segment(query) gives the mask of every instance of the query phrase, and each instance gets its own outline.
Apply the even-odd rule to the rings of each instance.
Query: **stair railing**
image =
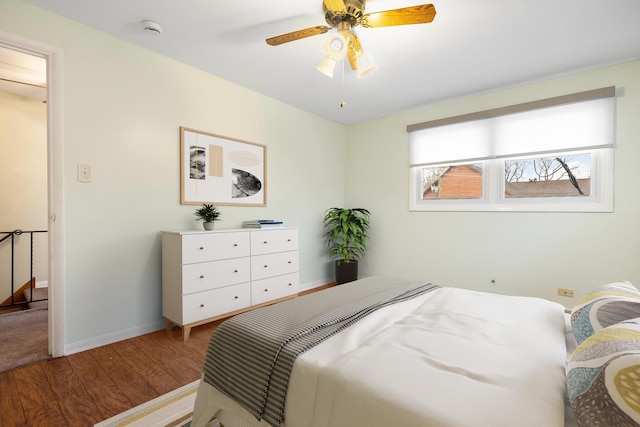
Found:
[[[34,294],[33,290],[35,286],[34,275],[33,257],[34,247],[34,234],[39,233],[47,233],[47,230],[24,231],[19,229],[13,230],[15,231],[0,232],[0,245],[4,244],[5,241],[10,240],[11,244],[10,255],[11,259],[10,260],[11,269],[10,274],[10,296],[4,301],[0,303],[0,307],[23,305],[35,301],[42,301],[45,299],[34,300],[33,294]],[[16,240],[16,236],[20,236],[23,234],[28,234],[30,239],[29,266],[29,275],[30,279],[23,287],[24,289],[27,285],[30,289],[29,296],[30,294],[29,301],[16,301],[15,294],[16,294],[15,283],[16,258],[15,254]]]

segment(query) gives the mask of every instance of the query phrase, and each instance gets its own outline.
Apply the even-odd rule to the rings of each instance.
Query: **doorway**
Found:
[[[62,124],[61,80],[62,53],[59,49],[0,32],[0,96],[5,108],[20,109],[21,120],[15,120],[3,126],[4,135],[0,140],[0,154],[12,158],[7,167],[7,161],[1,166],[4,170],[2,180],[9,183],[9,187],[0,185],[0,198],[10,195],[20,200],[2,204],[13,208],[0,211],[0,231],[24,231],[19,236],[29,235],[33,264],[26,272],[15,268],[13,282],[17,284],[26,273],[29,281],[32,275],[36,289],[48,289],[47,338],[47,354],[56,357],[64,355],[63,278],[63,262],[62,239],[63,234],[62,205]],[[43,231],[39,236],[33,238],[26,231]]]

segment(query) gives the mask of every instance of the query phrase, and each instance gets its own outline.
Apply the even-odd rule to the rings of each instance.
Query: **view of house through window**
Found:
[[[527,197],[572,197],[589,196],[591,191],[591,154],[581,154],[577,155],[510,160],[504,160],[504,198]]]
[[[514,158],[495,161],[491,164],[504,168],[504,198],[582,197],[591,195],[591,152],[581,154],[563,154],[550,157]],[[483,172],[486,168],[483,162],[469,164],[445,165],[425,167],[421,167],[422,200],[443,199],[483,199]]]
[[[458,165],[450,166],[428,167],[422,168],[422,200],[437,199],[480,199],[483,195],[483,166],[481,162],[476,164]]]

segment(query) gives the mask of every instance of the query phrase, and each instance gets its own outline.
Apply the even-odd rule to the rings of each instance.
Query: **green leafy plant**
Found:
[[[367,209],[361,208],[346,209],[344,208],[331,208],[326,211],[323,222],[326,231],[323,236],[327,240],[330,256],[334,258],[338,261],[338,265],[352,261],[358,261],[366,252],[367,248],[366,243],[368,235],[370,213]]]
[[[194,212],[196,216],[201,219],[205,222],[213,222],[219,220],[221,213],[218,208],[212,205],[204,204]]]

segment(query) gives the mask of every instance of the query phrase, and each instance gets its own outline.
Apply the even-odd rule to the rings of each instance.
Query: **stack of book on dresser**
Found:
[[[283,227],[284,225],[282,221],[274,220],[248,220],[243,222],[243,228],[264,228]]]

